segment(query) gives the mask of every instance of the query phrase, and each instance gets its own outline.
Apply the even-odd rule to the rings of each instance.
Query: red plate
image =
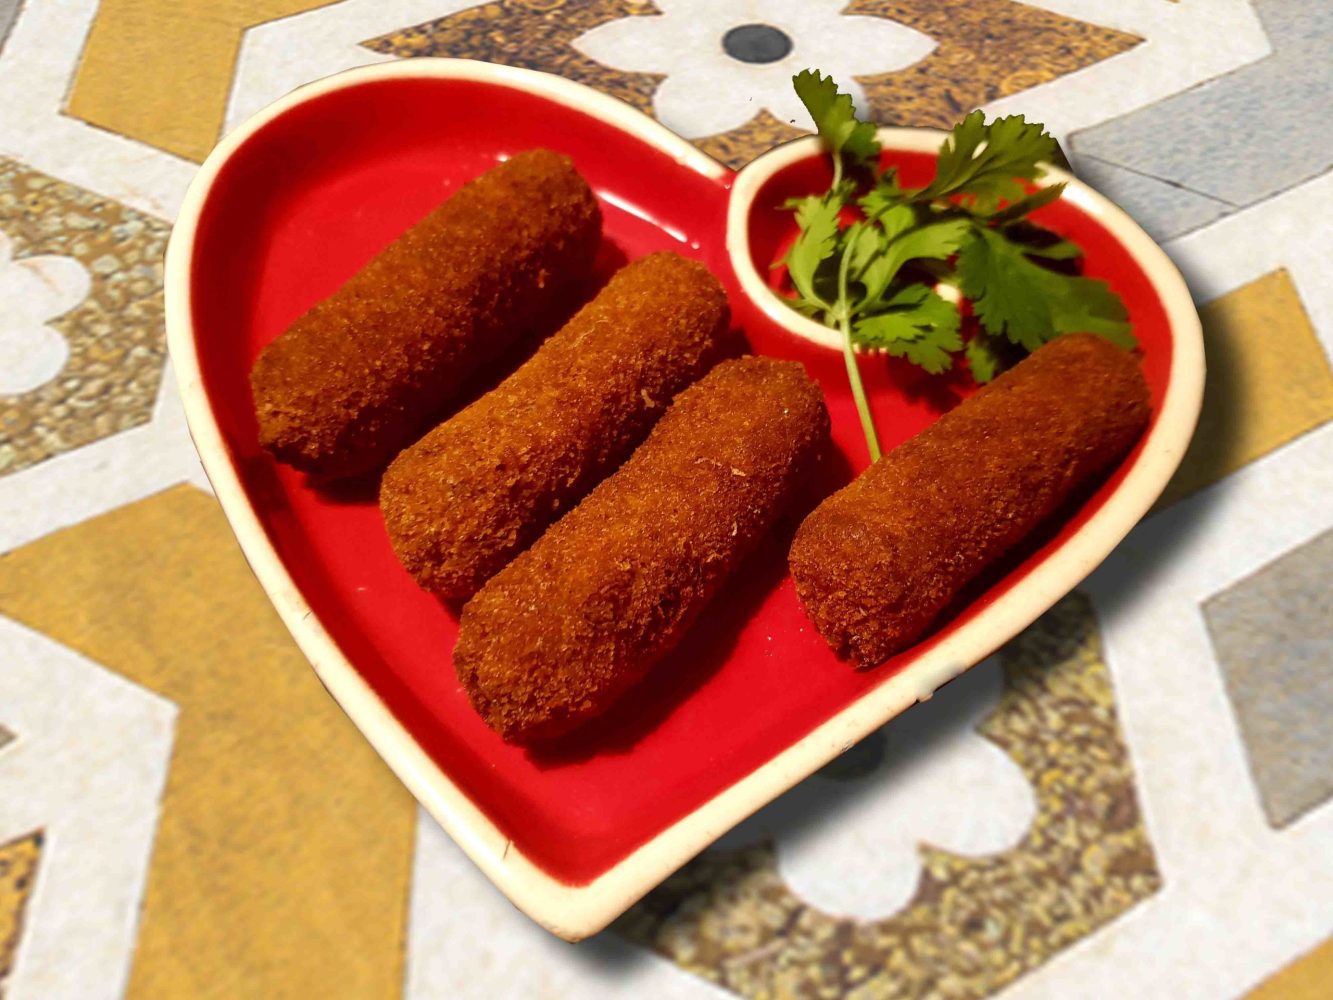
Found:
[[[724,830],[1019,631],[1089,572],[1146,511],[1175,467],[1193,428],[1203,381],[1197,317],[1178,274],[1152,242],[1116,208],[1077,182],[1038,218],[1085,249],[1087,274],[1107,279],[1126,301],[1141,345],[1156,414],[1151,432],[1104,486],[1038,545],[977,591],[938,632],[875,671],[857,672],[835,658],[805,619],[785,571],[785,542],[780,536],[748,564],[668,662],[575,748],[545,753],[506,745],[479,720],[456,681],[450,659],[457,629],[456,616],[416,587],[391,552],[372,490],[322,491],[260,451],[246,374],[262,346],[458,186],[514,152],[542,146],[569,154],[603,201],[608,262],[667,248],[704,261],[728,288],[735,316],[757,352],[801,360],[825,388],[844,478],[868,460],[840,358],[826,329],[795,316],[768,290],[769,264],[791,232],[791,215],[776,209],[786,195],[822,189],[827,169],[814,141],[788,143],[735,175],[639,113],[594,91],[558,78],[474,62],[415,59],[346,73],[302,89],[256,116],[218,146],[190,188],[168,255],[168,331],[195,439],[215,488],[253,568],[327,686],[401,777],[490,877],[525,911],[560,935],[576,939],[600,928]],[[938,379],[875,357],[863,363],[885,449],[915,433],[971,390],[963,377]],[[928,179],[940,132],[885,129],[881,139],[909,182]]]

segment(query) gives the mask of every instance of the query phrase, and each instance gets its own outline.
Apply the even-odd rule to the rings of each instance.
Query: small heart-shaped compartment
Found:
[[[412,60],[354,71],[301,89],[262,112],[223,142],[203,166],[183,206],[168,258],[168,327],[192,431],[211,480],[256,574],[325,684],[392,767],[485,872],[524,910],[555,932],[574,939],[595,931],[730,826],[1015,634],[1089,572],[1150,506],[1184,449],[1197,410],[1203,370],[1196,317],[1179,277],[1158,249],[1117,209],[1077,183],[1041,219],[1087,250],[1087,273],[1108,279],[1126,300],[1141,343],[1156,414],[1150,432],[1107,482],[968,595],[926,640],[873,671],[856,671],[832,654],[803,614],[784,566],[794,516],[743,568],[677,650],[623,705],[574,743],[542,751],[506,745],[473,712],[451,669],[458,614],[421,591],[393,557],[370,482],[328,488],[273,462],[258,446],[247,374],[261,347],[451,191],[508,155],[539,146],[569,154],[597,193],[606,217],[601,273],[654,250],[669,249],[705,262],[728,288],[736,323],[756,352],[800,360],[825,389],[837,449],[806,501],[811,504],[865,466],[866,454],[839,354],[775,297],[769,273],[793,222],[779,207],[785,196],[820,189],[822,168],[817,144],[799,141],[769,153],[736,175],[635,110],[577,84],[540,74],[467,61]],[[886,448],[912,435],[971,390],[964,377],[930,379],[897,362],[873,357],[863,367]],[[885,130],[886,154],[910,173],[928,171],[939,134]]]

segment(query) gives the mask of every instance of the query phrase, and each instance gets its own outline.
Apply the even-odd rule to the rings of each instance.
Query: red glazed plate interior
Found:
[[[740,571],[676,652],[617,710],[574,743],[541,752],[505,745],[474,713],[455,679],[450,659],[457,614],[417,588],[392,555],[370,482],[322,490],[259,450],[247,375],[261,347],[453,190],[509,154],[542,146],[568,154],[601,197],[605,218],[604,268],[664,248],[704,261],[728,287],[736,320],[756,352],[801,360],[826,391],[838,453],[812,497],[846,480],[867,458],[838,353],[779,329],[742,295],[725,253],[723,232],[729,180],[705,177],[596,117],[502,85],[462,80],[396,78],[329,93],[286,111],[249,138],[223,167],[201,212],[191,267],[194,332],[204,389],[249,502],[302,595],[349,661],[439,767],[533,863],[561,882],[584,884],[893,675],[921,646],[874,670],[860,673],[832,655],[803,615],[785,572],[785,546],[794,518]],[[1129,306],[1155,402],[1160,403],[1171,364],[1170,332],[1163,307],[1141,267],[1097,221],[1067,201],[1045,208],[1038,218],[1086,249],[1086,273],[1109,280]],[[915,433],[971,390],[965,378],[931,379],[900,363],[874,358],[863,363],[885,449]],[[1020,580],[1103,504],[1130,462],[1035,544],[974,590],[925,643],[937,642]],[[785,196],[818,189],[827,177],[817,159],[780,171],[762,189],[749,227],[755,266],[763,272],[791,231],[791,216],[775,208]],[[930,156],[889,153],[911,182],[930,175]]]

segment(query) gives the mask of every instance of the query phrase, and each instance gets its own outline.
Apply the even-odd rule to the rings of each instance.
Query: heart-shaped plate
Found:
[[[1160,249],[1121,211],[1065,173],[1050,173],[1070,186],[1038,219],[1084,247],[1086,273],[1109,280],[1129,306],[1155,413],[1148,434],[1100,489],[967,595],[932,635],[877,669],[858,672],[832,654],[804,617],[785,569],[785,530],[745,565],[669,660],[583,740],[553,752],[505,745],[473,712],[451,669],[456,614],[417,588],[393,557],[372,488],[321,489],[260,451],[247,374],[261,347],[454,189],[514,152],[542,146],[570,155],[600,198],[605,216],[604,266],[668,248],[706,263],[728,289],[736,322],[757,352],[801,360],[826,392],[839,459],[828,474],[845,478],[868,461],[835,339],[779,302],[770,265],[793,230],[783,198],[823,189],[830,174],[817,140],[790,142],[734,173],[633,108],[579,84],[543,74],[471,61],[418,59],[350,71],[299,89],[250,119],[221,143],[202,166],[182,206],[167,257],[167,324],[191,432],[215,491],[253,570],[326,687],[412,792],[511,901],[553,932],[572,941],[597,931],[721,833],[1015,635],[1088,574],[1151,506],[1179,461],[1194,427],[1202,392],[1203,360],[1198,319],[1181,278]],[[935,378],[875,357],[862,364],[885,450],[917,432],[972,389],[965,377]],[[885,155],[911,184],[928,180],[943,132],[884,128]]]

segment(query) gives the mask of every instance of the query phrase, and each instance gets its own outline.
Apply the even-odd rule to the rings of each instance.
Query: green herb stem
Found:
[[[933,179],[923,187],[903,187],[895,169],[879,163],[882,151],[874,124],[858,120],[851,96],[818,71],[807,70],[793,76],[795,92],[808,111],[832,161],[833,183],[826,193],[788,200],[787,207],[795,208],[799,235],[783,259],[797,294],[792,307],[840,332],[849,381],[872,458],[880,455],[855,349],[874,348],[937,375],[965,356],[975,382],[987,382],[999,372],[1001,355],[989,349],[1004,341],[1027,353],[1063,333],[1096,333],[1130,349],[1136,344],[1126,306],[1107,281],[1062,271],[1048,263],[1082,256],[1078,246],[1035,222],[1030,215],[1061,197],[1062,183],[1030,190],[1059,149],[1043,126],[1013,115],[988,122],[978,109],[956,124],[938,151]],[[941,278],[958,288],[988,340],[962,341],[959,310],[932,290]],[[842,214],[859,208],[859,221],[843,228]],[[908,262],[917,262],[907,276],[901,272]],[[836,277],[837,295],[825,289]],[[860,289],[853,301],[847,289]]]
[[[838,282],[838,299],[834,310],[843,336],[843,354],[849,381],[868,448],[872,464],[880,459],[882,453],[861,376],[852,338],[851,309],[848,299],[848,271],[852,252],[848,245],[844,250],[840,260]]]

